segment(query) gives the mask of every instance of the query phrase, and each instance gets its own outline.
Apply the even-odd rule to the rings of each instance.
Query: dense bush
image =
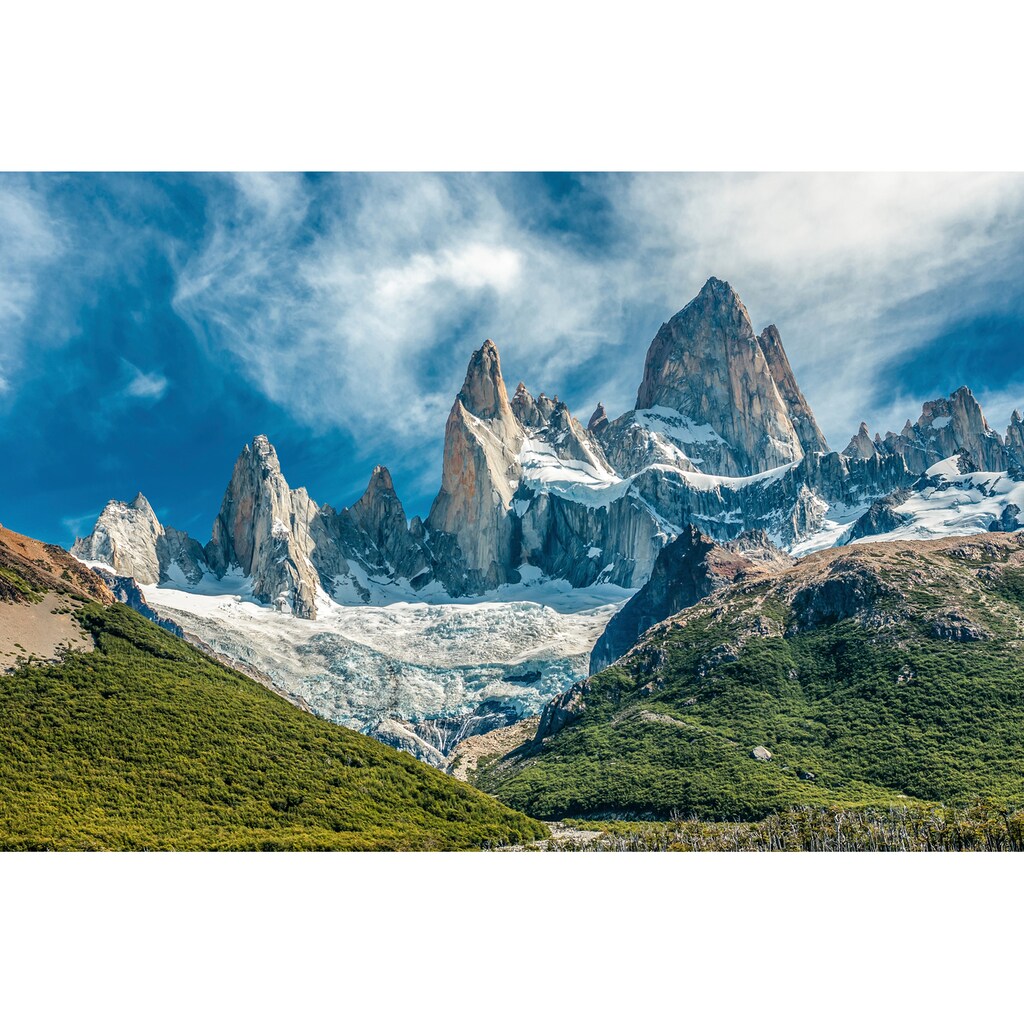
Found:
[[[94,652],[66,654],[61,664],[25,667],[0,679],[0,848],[30,850],[425,850],[464,849],[521,842],[546,834],[544,827],[479,792],[380,743],[299,710],[255,682],[209,658],[121,605],[104,608],[88,603],[77,614],[97,640]]]
[[[484,764],[474,780],[512,805],[537,817],[697,815],[705,819],[758,821],[771,813],[802,805],[854,807],[922,800],[960,805],[980,797],[1007,805],[1024,806],[1024,655],[1019,630],[1020,575],[1003,573],[989,592],[963,590],[964,605],[985,625],[987,639],[957,643],[933,637],[928,602],[910,597],[909,612],[879,628],[851,618],[810,629],[785,629],[784,635],[748,636],[736,644],[750,620],[750,610],[738,603],[723,614],[695,614],[649,638],[645,647],[590,680],[583,717],[536,749]],[[771,761],[758,761],[750,755],[760,745],[772,752]]]

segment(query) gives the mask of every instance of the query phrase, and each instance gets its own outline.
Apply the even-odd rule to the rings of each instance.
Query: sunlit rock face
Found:
[[[798,418],[808,439],[813,439],[814,450],[826,447],[793,378],[776,331],[766,332],[774,365],[783,376],[782,391],[751,322],[748,311],[728,283],[711,277],[696,298],[660,329],[649,349],[636,404],[637,410],[668,408],[683,414],[695,427],[706,426],[715,435],[680,446],[703,472],[718,475],[746,476],[792,463],[803,456],[804,448],[793,416]],[[797,403],[791,410],[789,399]]]

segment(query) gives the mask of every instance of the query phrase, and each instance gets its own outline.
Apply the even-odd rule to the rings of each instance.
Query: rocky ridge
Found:
[[[1015,412],[1004,438],[991,429],[968,387],[925,404],[917,423],[873,438],[865,423],[842,453],[830,451],[795,378],[775,325],[756,335],[748,311],[728,283],[711,277],[697,296],[659,330],[648,351],[635,407],[612,421],[600,404],[585,428],[557,397],[533,396],[521,382],[510,400],[497,348],[489,339],[473,355],[446,424],[441,486],[426,521],[408,521],[386,467],[376,466],[366,491],[350,509],[316,505],[303,488],[290,489],[270,440],[258,435],[238,457],[207,546],[161,524],[145,498],[108,503],[90,536],[75,542],[74,554],[145,582],[195,584],[208,572],[219,578],[233,571],[249,580],[254,598],[313,620],[324,594],[342,601],[372,599],[372,585],[399,582],[412,594],[435,582],[451,596],[475,595],[521,581],[523,566],[583,588],[600,582],[638,589],[650,579],[661,549],[690,525],[720,543],[759,529],[778,547],[802,551],[863,538],[906,522],[895,510],[894,495],[915,486],[930,468],[962,450],[981,472],[1024,473],[1024,426]],[[989,521],[1002,522],[1002,509],[995,509]]]
[[[629,651],[646,630],[733,582],[760,577],[776,568],[792,564],[793,560],[774,547],[763,532],[745,534],[733,541],[717,544],[690,525],[661,550],[650,579],[611,620],[592,651],[590,665],[591,674],[598,672]]]

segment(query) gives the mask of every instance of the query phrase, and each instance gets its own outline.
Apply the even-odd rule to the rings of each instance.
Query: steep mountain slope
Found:
[[[467,786],[373,740],[300,711],[250,679],[210,659],[125,606],[86,601],[69,567],[64,593],[78,598],[73,614],[95,644],[91,651],[63,653],[53,662],[22,665],[2,676],[0,699],[0,849],[460,849],[519,842],[542,835],[544,828]],[[59,592],[39,572],[14,586],[40,600]],[[5,530],[0,542],[3,578],[10,581],[17,542]],[[109,602],[110,596],[92,573],[84,572],[79,582]]]
[[[626,658],[568,691],[545,709],[535,741],[478,769],[474,780],[518,808],[542,816],[694,813],[705,817],[754,819],[791,806],[930,800],[954,802],[980,797],[1024,801],[1024,532],[950,540],[865,544],[819,552],[768,578],[731,584],[650,631]]]
[[[591,654],[590,673],[595,673],[608,666],[630,650],[646,630],[732,582],[766,574],[768,568],[791,564],[791,560],[772,545],[763,534],[744,535],[736,541],[718,545],[690,525],[661,551],[650,579],[609,622]]]

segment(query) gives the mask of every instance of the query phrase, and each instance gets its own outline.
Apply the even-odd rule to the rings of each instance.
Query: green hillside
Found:
[[[0,679],[0,849],[19,850],[454,850],[515,843],[546,835],[546,828],[476,790],[375,741],[301,711],[248,678],[217,663],[120,604],[108,607],[83,602],[76,614],[95,639],[95,651],[67,654],[60,664],[28,665]]]
[[[936,542],[860,545],[810,556],[770,580],[732,586],[651,630],[628,656],[560,698],[557,709],[565,727],[481,766],[471,780],[527,813],[546,818],[604,815],[756,820],[791,807],[913,804],[920,801],[963,805],[981,797],[1005,806],[1024,806],[1024,534]]]

